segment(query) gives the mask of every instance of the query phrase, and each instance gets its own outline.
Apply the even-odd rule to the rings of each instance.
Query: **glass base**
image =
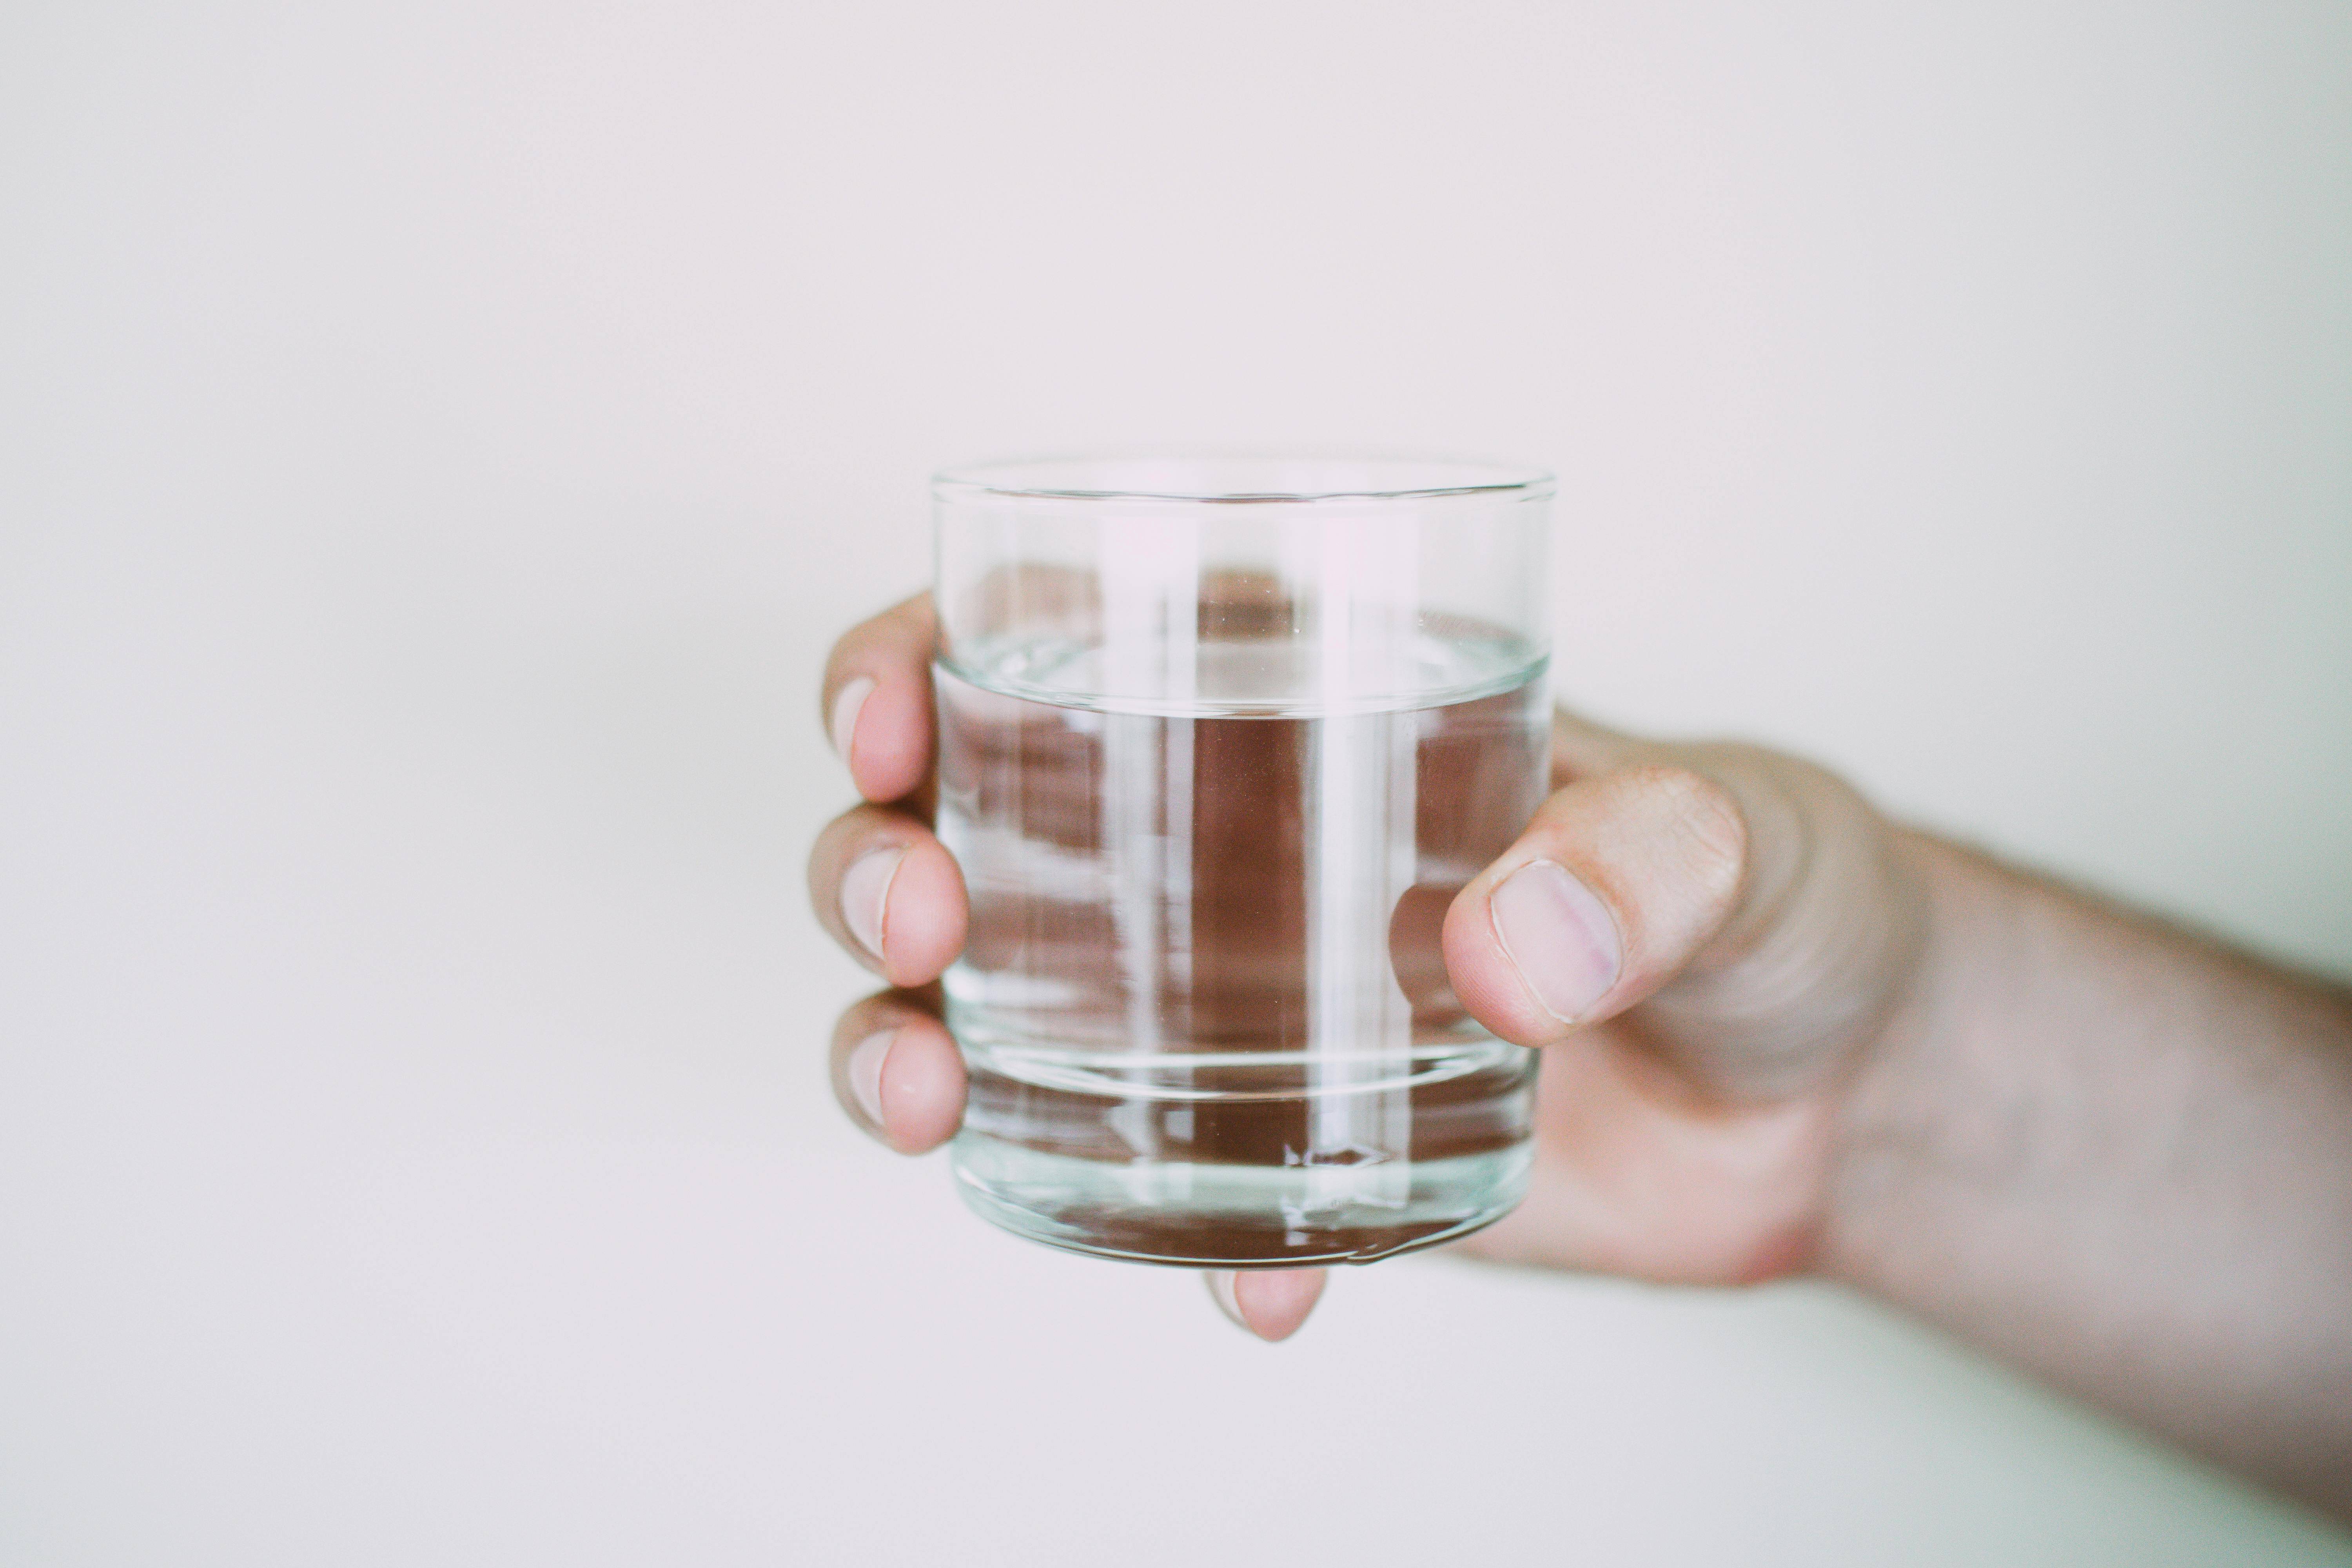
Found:
[[[953,1169],[966,1203],[983,1217],[1018,1236],[1066,1250],[1123,1260],[1195,1268],[1241,1268],[1365,1263],[1456,1239],[1500,1219],[1525,1194],[1533,1149],[1524,1142],[1494,1151],[1435,1160],[1341,1165],[1286,1166],[1095,1160],[1045,1152],[968,1130],[952,1145]]]

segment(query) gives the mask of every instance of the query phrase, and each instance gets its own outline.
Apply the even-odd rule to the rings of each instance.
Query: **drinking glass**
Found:
[[[1545,567],[1550,479],[1538,470],[1408,459],[1137,457],[1023,461],[952,469],[936,478],[940,836],[961,863],[971,902],[967,947],[945,978],[946,1019],[970,1069],[970,1099],[951,1161],[962,1194],[982,1215],[1024,1237],[1080,1252],[1172,1265],[1237,1268],[1368,1261],[1463,1235],[1507,1213],[1526,1187],[1534,1057],[1472,1022],[1450,989],[1438,942],[1454,893],[1521,832],[1545,790],[1549,725]]]

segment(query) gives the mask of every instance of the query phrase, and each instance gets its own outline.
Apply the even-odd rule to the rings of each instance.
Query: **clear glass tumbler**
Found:
[[[945,979],[948,1023],[966,1057],[971,1087],[953,1166],[964,1196],[984,1217],[1029,1238],[1091,1254],[1199,1268],[1367,1261],[1458,1237],[1507,1213],[1526,1187],[1534,1057],[1470,1022],[1450,990],[1438,946],[1441,922],[1456,891],[1521,832],[1543,793],[1548,749],[1546,570],[1549,477],[1537,471],[1410,460],[1138,458],[1044,460],[952,469],[936,479],[940,835],[962,866],[971,906],[967,948]]]

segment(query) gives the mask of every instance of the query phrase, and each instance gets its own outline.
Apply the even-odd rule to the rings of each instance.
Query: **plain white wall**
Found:
[[[863,989],[803,908],[802,851],[848,792],[816,729],[814,675],[831,635],[925,574],[924,473],[947,459],[1118,443],[1341,444],[1493,453],[1561,471],[1560,690],[1625,724],[1765,737],[1842,765],[1896,808],[2340,974],[2352,957],[2352,10],[2318,4],[1328,4],[19,5],[0,19],[0,1550],[9,1564],[976,1563],[2348,1563],[2346,1540],[1817,1287],[1708,1297],[1412,1260],[1342,1278],[1298,1342],[1260,1348],[1213,1317],[1190,1278],[1066,1258],[998,1237],[956,1207],[940,1164],[879,1154],[831,1109],[819,1058],[834,1012]]]

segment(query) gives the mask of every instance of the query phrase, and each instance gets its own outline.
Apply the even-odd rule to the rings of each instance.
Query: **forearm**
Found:
[[[1917,990],[1849,1094],[1838,1128],[1822,1260],[1825,1270],[2156,1432],[2352,1519],[2352,996],[1921,837],[1906,841],[1931,893],[1931,931]]]

